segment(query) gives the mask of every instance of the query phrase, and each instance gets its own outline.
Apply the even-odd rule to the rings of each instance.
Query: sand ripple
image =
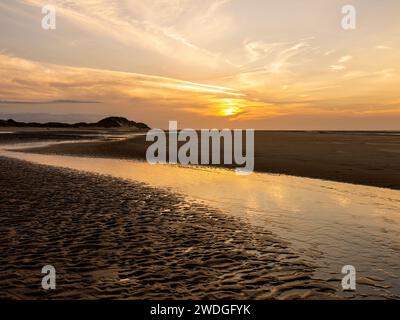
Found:
[[[335,296],[335,289],[313,278],[313,266],[307,264],[285,244],[279,241],[270,233],[200,204],[189,202],[181,196],[147,186],[109,177],[33,164],[27,162],[0,157],[0,298],[17,299],[167,299],[268,299],[327,298]],[[54,265],[57,271],[57,289],[50,292],[41,289],[41,267],[48,264]]]

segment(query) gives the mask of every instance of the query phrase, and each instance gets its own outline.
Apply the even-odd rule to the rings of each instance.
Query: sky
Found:
[[[146,122],[152,127],[167,128],[169,120],[177,120],[180,128],[241,128],[283,130],[400,130],[400,1],[396,0],[279,0],[57,0],[1,0],[0,6],[0,118],[11,117],[24,120],[94,121],[109,115],[124,116],[136,121]],[[56,30],[42,29],[42,6],[52,4],[56,9]],[[347,30],[342,27],[343,5],[353,5],[356,10],[356,29]]]

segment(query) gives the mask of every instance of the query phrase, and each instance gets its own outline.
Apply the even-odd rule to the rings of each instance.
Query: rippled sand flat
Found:
[[[262,299],[331,298],[336,296],[335,286],[313,279],[314,267],[306,263],[285,244],[275,239],[274,235],[200,204],[187,202],[183,197],[158,189],[119,179],[46,166],[0,157],[0,298],[23,299],[64,299],[68,298],[87,299],[99,298],[120,299],[164,299],[169,298],[214,299]],[[41,268],[48,264],[54,265],[57,271],[57,290],[48,292],[41,289]]]

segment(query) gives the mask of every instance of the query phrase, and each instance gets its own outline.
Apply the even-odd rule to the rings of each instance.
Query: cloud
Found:
[[[296,64],[294,60],[302,55],[308,54],[312,49],[308,41],[302,40],[294,42],[277,42],[267,43],[263,41],[248,41],[244,43],[244,50],[247,60],[245,64],[241,65],[239,74],[244,75],[257,75],[270,73],[279,74],[277,73],[287,72],[290,67]]]
[[[331,65],[330,68],[332,71],[341,71],[346,69],[346,67],[342,65]]]
[[[323,54],[326,56],[328,56],[336,52],[336,50],[330,50],[328,51],[327,51]]]
[[[83,29],[103,37],[108,37],[126,46],[134,48],[138,46],[177,61],[213,69],[223,66],[230,66],[229,61],[220,57],[220,55],[196,44],[190,38],[205,28],[209,29],[210,22],[221,7],[230,1],[226,0],[214,1],[207,0],[201,2],[190,0],[149,0],[145,1],[139,0],[126,1],[110,0],[88,0],[84,1],[72,0],[53,1],[56,6],[57,13]],[[186,32],[182,32],[184,23],[181,28],[174,27],[177,20],[185,16],[185,26],[194,24],[196,29],[192,28]],[[22,0],[27,4],[40,7],[44,4],[42,0]],[[207,30],[212,33],[218,30]]]
[[[97,101],[79,100],[65,99],[67,100],[60,100],[40,101],[28,101],[8,100],[0,100],[0,104],[26,104],[30,105],[37,104],[85,104],[91,104],[102,103]]]
[[[172,109],[182,108],[191,105],[201,105],[205,108],[214,109],[217,102],[228,98],[232,101],[240,101],[242,108],[250,103],[251,99],[244,93],[236,89],[223,86],[193,82],[159,76],[94,69],[73,67],[35,62],[3,54],[0,54],[0,76],[3,80],[0,89],[0,104],[50,104],[59,103],[64,104],[95,103],[101,100],[104,104],[117,102],[126,105],[133,101],[147,101],[153,104],[164,105]]]
[[[388,46],[383,45],[379,45],[375,47],[375,49],[380,50],[391,50],[392,48]]]
[[[106,118],[106,115],[85,113],[67,114],[63,113],[59,114],[46,113],[30,112],[24,112],[6,113],[0,112],[0,119],[12,119],[16,121],[25,122],[43,122],[41,123],[50,122],[62,122],[67,123],[90,122],[94,122],[98,121],[102,118]]]
[[[338,61],[338,65],[339,64],[345,63],[353,59],[353,57],[349,55],[341,57]]]

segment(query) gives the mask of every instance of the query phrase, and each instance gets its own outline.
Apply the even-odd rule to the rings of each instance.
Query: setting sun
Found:
[[[235,106],[226,106],[225,108],[221,110],[221,114],[225,116],[233,116],[239,113],[240,112],[240,108]]]

